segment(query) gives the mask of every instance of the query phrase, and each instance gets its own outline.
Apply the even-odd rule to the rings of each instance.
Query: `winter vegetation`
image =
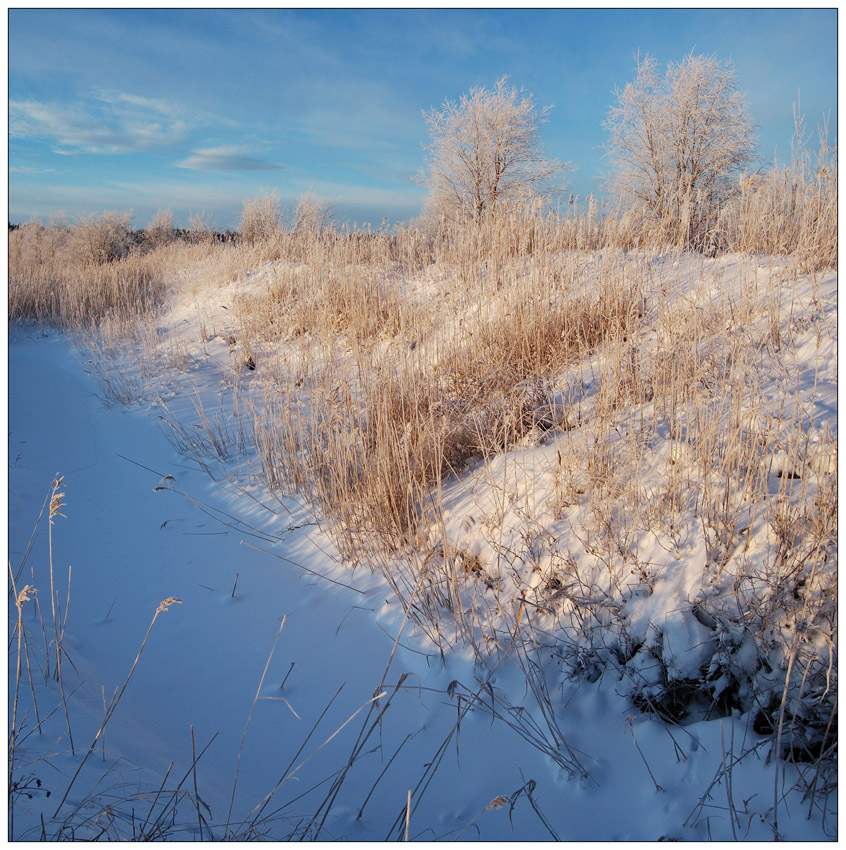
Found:
[[[428,206],[431,213],[458,222],[473,221],[479,224],[540,194],[544,183],[563,167],[547,158],[539,134],[540,126],[546,119],[548,108],[536,109],[531,96],[508,85],[507,77],[502,77],[491,90],[477,86],[457,102],[446,101],[440,110],[433,109],[425,115],[430,134],[428,168],[420,180],[429,190]]]
[[[139,630],[131,650],[110,669],[125,671],[106,687],[91,678],[109,614],[96,608],[113,590],[123,606],[121,578],[103,571],[98,605],[75,591],[80,573],[96,567],[74,562],[72,574],[59,552],[79,497],[68,470],[52,470],[40,490],[25,436],[10,423],[10,488],[40,495],[11,502],[9,839],[827,839],[837,838],[837,156],[822,132],[813,154],[799,115],[792,162],[751,173],[754,129],[729,64],[692,54],[664,71],[648,56],[618,93],[606,120],[615,204],[549,199],[550,178],[562,170],[539,137],[546,111],[505,78],[427,113],[429,202],[420,220],[374,232],[334,223],[332,204],[310,192],[285,211],[275,194],[246,200],[237,233],[221,234],[210,215],[177,230],[167,210],[138,232],[127,212],[80,221],[25,224],[9,232],[12,398],[23,385],[38,333],[70,341],[99,396],[98,416],[123,428],[125,406],[156,421],[169,442],[170,462],[119,449],[144,478],[146,496],[204,517],[204,534],[232,535],[237,561],[216,572],[188,566],[207,539],[184,535],[144,581],[175,587],[130,621]],[[198,642],[274,647],[258,665],[235,659],[249,690],[240,698],[215,695],[236,717],[194,740],[210,709],[182,697],[197,713],[176,763],[155,783],[120,771],[120,746],[131,733],[116,725],[158,663],[173,672],[169,657],[198,657]],[[321,669],[317,633],[334,642],[354,620],[387,634],[384,654],[356,638],[365,686],[348,705],[285,686],[297,660],[281,660],[293,613],[282,622],[268,603],[276,573],[317,610],[334,611],[303,638],[302,656]],[[521,782],[492,786],[502,759],[532,766]],[[193,615],[195,627],[156,645],[162,627]],[[226,604],[233,620],[213,625],[205,593]],[[241,639],[276,616],[278,631]],[[612,797],[629,823],[604,813]]]
[[[754,130],[730,64],[710,57],[690,55],[679,64],[671,63],[662,78],[656,60],[648,56],[638,61],[635,80],[616,93],[617,103],[612,107],[606,125],[609,134],[608,151],[617,167],[612,187],[622,201],[639,203],[653,219],[668,229],[668,238],[686,245],[705,247],[719,238],[718,214],[737,191],[739,177],[747,173],[754,154]]]

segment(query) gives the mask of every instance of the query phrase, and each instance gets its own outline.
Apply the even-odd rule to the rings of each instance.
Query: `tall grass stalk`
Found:
[[[24,603],[28,601],[36,591],[30,585],[26,585],[19,593],[15,592],[15,603],[17,611],[17,644],[15,678],[10,734],[9,763],[9,777],[8,781],[9,795],[9,841],[14,838],[14,821],[15,789],[14,781],[15,757],[18,734],[18,702],[22,669],[23,616],[22,612]],[[34,693],[32,698],[35,704]]]
[[[111,700],[108,709],[102,722],[89,747],[73,775],[53,816],[56,819],[82,769],[95,748],[97,743],[107,726],[129,684],[131,678],[143,652],[159,614],[167,610],[171,605],[182,603],[178,598],[170,597],[160,603],[155,612],[127,676],[119,690]]]
[[[55,652],[55,663],[54,678],[58,682],[63,704],[71,752],[75,755],[73,739],[70,719],[62,674],[62,656],[64,652],[60,632],[64,633],[58,590],[55,586],[54,581],[53,546],[53,523],[55,516],[60,515],[60,510],[64,505],[64,493],[58,492],[63,483],[63,477],[58,477],[53,481],[50,503],[48,521],[48,557],[53,628],[53,640]],[[70,585],[69,583],[64,622],[66,624]]]

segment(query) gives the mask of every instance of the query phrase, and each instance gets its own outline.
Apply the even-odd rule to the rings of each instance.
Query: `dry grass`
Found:
[[[802,278],[836,262],[836,161],[824,150],[825,164],[813,171],[805,158],[742,187],[711,242],[712,251],[743,253],[717,260],[674,251],[660,223],[645,221],[638,211],[603,212],[592,200],[555,213],[530,207],[481,226],[464,228],[435,223],[373,234],[320,227],[281,231],[275,198],[244,209],[253,234],[239,242],[169,241],[96,264],[60,260],[78,241],[71,231],[27,225],[10,240],[10,315],[75,327],[100,322],[88,345],[98,371],[106,370],[115,400],[156,394],[162,370],[187,369],[227,345],[220,410],[166,411],[173,440],[213,474],[246,456],[270,490],[303,495],[327,523],[343,556],[381,570],[412,621],[443,651],[452,644],[470,645],[482,665],[509,654],[521,664],[540,708],[545,748],[559,736],[538,648],[544,646],[568,673],[593,680],[612,667],[624,676],[637,706],[671,720],[755,710],[772,726],[777,755],[830,761],[836,675],[835,597],[836,441],[814,418],[807,377],[798,373],[799,347],[814,339],[821,351],[837,348],[816,279]],[[681,679],[660,630],[635,627],[622,614],[633,599],[650,598],[675,563],[704,550],[701,584],[683,604],[708,633],[701,643],[702,665],[696,680]],[[173,327],[161,341],[140,316],[164,294],[164,282],[199,305],[198,338],[186,341]],[[139,373],[121,376],[107,371],[129,338]],[[454,517],[450,506],[464,499],[469,515]],[[783,255],[758,261],[755,252]]]
[[[156,303],[164,293],[162,266],[155,256],[129,252],[128,217],[111,213],[96,221],[89,220],[70,228],[60,224],[48,228],[35,221],[9,233],[9,319],[27,319],[73,328],[96,322],[110,314],[139,315]]]
[[[807,273],[837,266],[837,205],[838,191],[836,150],[828,146],[826,126],[819,129],[819,146],[813,155],[808,151],[804,119],[797,115],[795,140],[792,161],[789,166],[779,165],[762,175],[754,175],[743,181],[737,196],[723,212],[715,239],[717,243],[735,251],[773,255],[789,255],[796,258]]]

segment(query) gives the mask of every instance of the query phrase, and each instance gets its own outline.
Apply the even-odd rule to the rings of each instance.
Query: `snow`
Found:
[[[37,839],[50,820],[103,720],[104,706],[122,686],[161,601],[179,599],[159,615],[117,708],[58,813],[77,838],[110,835],[110,817],[143,821],[170,766],[168,790],[186,775],[184,790],[193,790],[192,735],[197,754],[196,781],[204,816],[202,838],[247,837],[246,825],[283,778],[253,834],[370,841],[404,837],[408,794],[413,800],[407,835],[418,840],[620,841],[773,839],[775,830],[791,841],[825,840],[835,833],[834,813],[824,818],[795,790],[801,766],[770,760],[770,741],[752,731],[752,713],[674,725],[635,710],[611,671],[579,680],[553,677],[552,716],[534,697],[525,672],[509,654],[482,667],[460,646],[442,655],[410,621],[379,574],[344,563],[320,521],[296,499],[279,499],[239,476],[210,475],[168,441],[159,405],[105,405],[90,365],[66,335],[19,325],[9,332],[9,557],[18,592],[25,583],[37,587],[43,614],[49,607],[48,519],[42,516],[31,552],[27,546],[56,475],[65,504],[52,522],[53,573],[63,605],[69,588],[64,673],[74,751],[61,707],[37,731],[26,671],[20,688],[16,772],[41,780],[31,799],[18,794],[14,808],[14,838]],[[563,432],[553,440],[540,434],[445,485],[446,538],[454,549],[489,566],[498,559],[488,528],[509,529],[507,544],[522,555],[509,566],[524,587],[533,589],[554,572],[555,554],[540,535],[526,547],[523,516],[545,517],[558,537],[581,506],[555,510],[553,478],[556,451],[580,451],[578,432]],[[689,601],[700,593],[706,549],[683,541],[670,558],[653,534],[651,547],[641,540],[637,562],[664,565],[645,596],[634,581],[624,606],[628,629],[644,641],[629,665],[656,682],[655,652],[680,677],[708,660],[712,630],[689,614]],[[828,437],[836,436],[836,390],[832,376],[816,367],[824,340],[814,345],[809,332],[795,347],[795,362],[782,374],[762,378],[761,394],[812,385],[817,393],[802,410],[813,468],[826,475],[836,464]],[[202,357],[186,345],[189,380],[156,385],[171,409],[190,412],[192,386],[207,411],[227,404],[212,378],[228,355],[217,327]],[[35,604],[24,604],[24,621],[33,655],[35,692],[41,718],[62,705],[58,684],[43,677],[44,641]],[[182,321],[203,322],[210,300],[186,287],[165,328],[182,328],[186,341],[201,335]],[[200,839],[196,804],[185,798],[168,824],[167,838]],[[654,461],[665,465],[689,446],[665,443]],[[536,669],[553,670],[561,661],[539,646]],[[773,472],[789,470],[785,446],[773,454]],[[836,298],[836,277],[827,278],[821,290]],[[732,279],[728,261],[711,279]],[[438,285],[440,270],[429,270],[427,284]],[[10,594],[10,637],[17,612]],[[10,713],[15,663],[9,663]],[[585,411],[594,401],[589,390],[580,402]]]

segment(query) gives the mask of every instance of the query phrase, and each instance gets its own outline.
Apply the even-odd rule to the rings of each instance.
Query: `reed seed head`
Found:
[[[16,606],[20,609],[24,603],[28,601],[37,594],[37,589],[30,585],[26,585],[19,593],[16,600]]]
[[[173,597],[169,597],[161,602],[158,607],[156,613],[159,613],[167,609],[174,604],[181,604],[183,600]]]

